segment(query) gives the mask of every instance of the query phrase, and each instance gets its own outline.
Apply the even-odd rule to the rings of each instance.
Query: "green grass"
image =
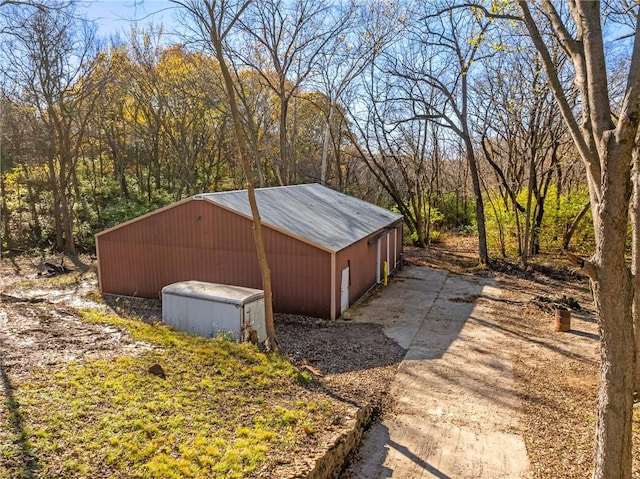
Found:
[[[307,390],[302,386],[310,379],[277,355],[265,353],[248,344],[238,344],[222,339],[205,339],[177,332],[161,325],[150,325],[93,310],[82,311],[84,320],[119,327],[128,331],[134,339],[150,344],[152,348],[140,355],[73,363],[60,370],[38,370],[28,380],[14,384],[15,405],[19,410],[22,431],[7,422],[8,415],[0,413],[1,429],[14,429],[10,437],[0,434],[0,477],[5,472],[11,477],[29,477],[29,470],[14,457],[26,449],[38,461],[34,478],[86,478],[101,477],[124,478],[233,478],[250,477],[268,466],[269,455],[293,454],[314,430],[314,424],[325,421],[333,412],[335,405],[324,399],[304,400]],[[162,379],[147,372],[148,366],[160,363],[168,376]]]

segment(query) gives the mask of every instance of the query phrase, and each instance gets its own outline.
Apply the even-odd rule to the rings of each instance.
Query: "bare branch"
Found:
[[[466,9],[470,8],[475,9],[482,11],[484,16],[490,19],[497,19],[518,21],[522,21],[521,17],[515,15],[500,13],[493,12],[487,8],[484,4],[480,3],[470,2],[466,2],[462,3],[457,3],[454,5],[437,11],[427,16],[427,18],[434,17],[438,17],[443,14],[451,11],[457,9]]]
[[[580,268],[582,272],[586,274],[592,281],[597,281],[598,278],[597,269],[595,265],[589,261],[574,254],[567,251],[565,254],[570,262]]]
[[[540,32],[535,21],[532,16],[528,4],[526,0],[517,0],[523,14],[524,21],[533,42],[542,60],[551,88],[560,108],[561,113],[567,124],[572,137],[580,153],[583,160],[589,169],[593,179],[592,186],[599,189],[597,191],[598,199],[601,194],[599,190],[601,179],[601,166],[598,158],[588,144],[575,117],[559,78],[557,70],[552,59],[549,51],[543,40]]]
[[[635,36],[626,88],[626,94],[620,112],[620,118],[618,122],[616,135],[619,140],[624,136],[635,136],[634,131],[637,131],[639,122],[640,110],[640,22],[637,22],[635,30]]]

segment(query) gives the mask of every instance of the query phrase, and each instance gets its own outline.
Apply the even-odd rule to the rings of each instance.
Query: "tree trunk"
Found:
[[[523,237],[522,228],[523,230],[520,210],[514,205],[514,210],[516,230],[517,248],[517,255],[520,256],[522,255],[522,249]]]
[[[31,219],[32,221],[30,229],[30,234],[31,240],[33,245],[41,246],[43,241],[42,234],[42,228],[40,220],[40,216],[37,209],[38,199],[36,193],[33,188],[32,181],[29,177],[29,170],[25,164],[21,164],[22,170],[25,181],[25,186],[27,190],[27,195],[26,199],[28,204],[28,208],[31,215]]]
[[[425,237],[426,226],[424,222],[424,217],[422,213],[421,206],[419,199],[417,194],[411,196],[411,202],[415,217],[415,231],[417,235],[415,245],[423,248],[427,246],[427,240]]]
[[[10,213],[6,203],[5,180],[5,176],[0,169],[0,196],[1,200],[0,209],[0,217],[2,221],[2,225],[0,227],[3,231],[3,235],[0,239],[0,258],[2,257],[3,247],[3,241],[10,250],[12,246],[12,241],[10,229]]]
[[[322,185],[326,185],[327,180],[328,158],[328,152],[330,144],[331,134],[331,125],[333,117],[333,102],[329,100],[329,104],[328,106],[329,110],[327,118],[327,123],[325,126],[323,142],[322,156],[321,161],[321,166],[320,179]]]
[[[554,240],[557,240],[558,231],[560,231],[560,211],[562,192],[562,181],[563,175],[560,161],[557,161],[554,166],[555,167],[556,177],[555,205],[555,227]],[[564,245],[564,237],[563,239],[563,249],[566,249],[568,245]]]
[[[591,282],[600,327],[601,343],[601,360],[598,399],[596,438],[596,466],[593,474],[594,479],[629,479],[631,475],[631,433],[633,397],[633,379],[635,343],[632,316],[632,289],[631,278],[623,255],[626,236],[626,221],[615,221],[616,214],[602,216],[602,234],[593,260],[597,268],[597,280]],[[600,211],[607,212],[609,202],[605,199]]]
[[[631,266],[633,275],[633,314],[636,349],[635,364],[634,389],[636,397],[640,396],[640,150],[636,148],[633,155],[633,172],[632,176],[633,194],[630,215],[632,227],[632,262]]]
[[[266,184],[262,166],[262,158],[257,146],[257,139],[252,143],[251,147],[253,154],[255,167],[258,180],[258,184],[260,188],[266,187]],[[216,176],[216,185],[218,182],[219,173]]]
[[[504,228],[503,223],[495,205],[495,202],[492,200],[490,195],[488,193],[487,198],[489,203],[492,208],[496,222],[498,230],[499,240],[499,244],[501,256],[503,259],[506,258],[506,246],[505,241]]]
[[[552,178],[552,170],[542,174],[542,184],[536,188],[534,192],[536,203],[534,210],[535,211],[532,231],[530,254],[534,256],[540,254],[540,234],[542,230],[545,211],[545,201],[548,193]],[[555,157],[555,152],[553,154]]]
[[[627,191],[631,176],[630,166],[640,119],[640,25],[636,20],[633,46],[625,93],[617,114],[613,116],[609,96],[604,41],[599,2],[580,0],[567,4],[574,24],[567,28],[551,0],[543,0],[545,18],[566,47],[575,72],[574,83],[580,94],[582,120],[578,121],[571,106],[548,47],[526,0],[517,0],[530,36],[541,57],[552,90],[564,119],[587,170],[596,244],[596,249],[591,261],[582,261],[583,270],[590,276],[601,336],[601,356],[597,416],[594,479],[630,479],[632,475],[632,425],[635,351],[636,345],[632,312],[633,292],[631,274],[625,262],[629,201]],[[575,38],[570,35],[575,28]]]
[[[290,139],[287,135],[288,142],[287,143],[287,156],[289,168],[289,175],[287,180],[287,184],[296,184],[299,182],[298,157],[296,146],[296,142],[298,133],[298,100],[295,95],[293,98],[292,113],[293,111],[290,132],[291,134]]]
[[[587,202],[583,208],[574,219],[571,224],[566,229],[563,235],[563,250],[568,249],[569,244],[579,224],[582,219],[590,209],[590,202]]]
[[[534,214],[533,225],[531,233],[531,238],[530,245],[531,243],[530,254],[533,256],[538,255],[541,249],[540,244],[540,233],[542,229],[545,210],[544,206],[545,200],[545,196],[540,196],[536,198],[536,204],[534,210]]]
[[[470,170],[475,200],[475,208],[478,231],[479,262],[484,265],[487,265],[489,261],[486,236],[485,218],[484,207],[477,165],[477,163],[469,135],[467,134],[465,138],[466,157]]]
[[[279,180],[281,186],[289,183],[289,167],[288,163],[287,132],[288,100],[285,98],[286,94],[284,91],[280,91],[280,102],[279,133],[280,163],[278,171],[280,171]]]
[[[532,221],[532,203],[533,191],[535,187],[535,162],[532,154],[529,163],[529,178],[527,192],[527,200],[525,210],[525,218],[523,243],[521,249],[521,258],[524,269],[528,268],[528,261],[530,250],[530,241]]]
[[[632,436],[634,369],[636,345],[632,312],[633,294],[632,277],[625,258],[629,201],[625,188],[619,186],[628,184],[630,177],[630,161],[621,160],[632,155],[629,146],[617,142],[615,135],[610,133],[604,136],[600,153],[604,158],[606,167],[602,173],[601,185],[596,185],[593,176],[589,178],[592,194],[591,200],[596,242],[596,250],[591,262],[585,269],[590,278],[600,327],[601,345],[601,360],[598,399],[594,479],[630,479],[632,474]],[[598,190],[601,186],[601,203],[593,193]]]
[[[71,255],[76,255],[76,250],[73,229],[73,214],[71,206],[65,192],[61,197],[61,201],[60,208],[62,213],[64,241],[64,252]]]
[[[220,37],[221,33],[217,31],[216,23],[217,19],[211,18],[210,30],[210,39],[214,48],[224,82],[234,126],[234,132],[238,144],[241,163],[246,177],[248,198],[252,214],[255,243],[258,261],[260,269],[265,301],[265,323],[267,339],[266,348],[273,350],[279,350],[274,324],[272,290],[271,277],[262,232],[261,220],[255,194],[253,173],[248,155],[248,148],[244,133],[242,122],[235,95],[235,89],[231,75],[224,56],[223,47],[223,38]]]
[[[61,194],[58,183],[56,177],[55,159],[50,155],[47,161],[50,185],[51,187],[52,195],[55,235],[56,250],[63,251],[64,247],[64,235],[62,214],[61,207]]]

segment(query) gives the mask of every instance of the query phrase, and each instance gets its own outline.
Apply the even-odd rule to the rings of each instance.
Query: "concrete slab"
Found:
[[[372,427],[360,454],[372,460],[363,461],[362,466],[354,476],[359,479],[372,478],[400,478],[404,479],[425,478],[451,479],[466,478],[516,478],[527,477],[528,462],[521,460],[526,457],[526,449],[514,450],[511,435],[498,432],[491,432],[480,435],[471,429],[449,424],[442,425],[433,423],[415,425],[413,416],[397,416],[382,424],[377,424]]]
[[[530,478],[530,472],[526,450],[517,419],[518,401],[508,352],[505,347],[505,338],[500,331],[490,326],[491,310],[476,299],[482,296],[498,297],[501,293],[490,280],[460,276],[443,271],[420,267],[409,267],[402,271],[381,294],[352,312],[353,320],[375,322],[383,325],[386,334],[408,350],[398,369],[391,393],[397,401],[393,413],[371,428],[361,448],[362,460],[350,467],[349,474],[356,478],[452,478],[461,479]]]

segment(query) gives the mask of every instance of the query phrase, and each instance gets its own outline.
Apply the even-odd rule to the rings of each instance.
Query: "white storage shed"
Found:
[[[236,341],[246,341],[254,339],[261,343],[265,341],[266,337],[264,310],[264,292],[261,290],[237,286],[196,281],[184,281],[165,286],[162,290],[162,312],[163,322],[172,326],[181,331],[195,334],[206,337],[214,337],[222,333],[227,334]]]

